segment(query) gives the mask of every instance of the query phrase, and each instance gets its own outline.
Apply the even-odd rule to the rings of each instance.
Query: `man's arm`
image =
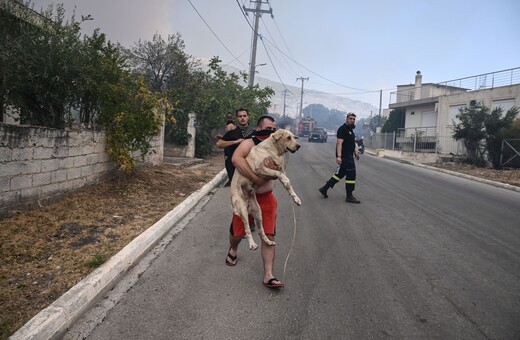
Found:
[[[230,123],[226,125],[225,130],[227,132],[235,129],[236,128],[235,124],[231,123]]]
[[[224,140],[221,138],[216,143],[217,148],[222,149],[223,149],[232,145],[241,143],[244,139],[240,139],[232,141],[228,141]]]
[[[238,147],[233,154],[232,161],[236,169],[243,175],[253,182],[255,185],[260,186],[266,183],[268,181],[263,178],[256,175],[251,169],[246,159],[247,156],[254,145],[254,141],[252,139],[248,139],[241,143]]]
[[[337,138],[336,151],[336,163],[339,165],[341,165],[342,161],[341,154],[342,156],[342,149],[343,139],[339,138]]]

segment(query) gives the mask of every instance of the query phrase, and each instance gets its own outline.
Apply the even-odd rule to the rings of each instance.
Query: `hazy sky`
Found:
[[[266,13],[262,17],[258,28],[264,42],[258,41],[256,64],[268,64],[257,68],[258,75],[293,86],[302,86],[297,77],[310,77],[303,85],[306,91],[315,90],[346,95],[352,99],[364,101],[379,107],[379,90],[383,89],[383,108],[387,107],[390,95],[397,85],[413,83],[416,71],[420,70],[425,83],[440,82],[512,68],[520,66],[520,1],[516,0],[306,0],[270,0],[268,4],[263,1],[262,9],[272,8],[274,19]],[[223,62],[248,72],[252,37],[253,14],[249,13],[248,22],[241,10],[242,5],[252,9],[255,5],[248,0],[65,0],[61,1],[33,0],[35,10],[44,9],[51,3],[64,3],[68,19],[75,7],[77,16],[91,14],[94,20],[83,24],[84,32],[90,34],[96,26],[112,40],[129,47],[139,40],[150,40],[156,32],[166,38],[168,34],[180,33],[186,45],[185,51],[195,57],[219,56]]]

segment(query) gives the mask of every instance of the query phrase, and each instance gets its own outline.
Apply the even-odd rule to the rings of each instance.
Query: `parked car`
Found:
[[[317,127],[318,128],[314,128],[311,132],[308,139],[309,142],[316,142],[314,141],[325,143],[327,142],[327,132],[325,128]]]

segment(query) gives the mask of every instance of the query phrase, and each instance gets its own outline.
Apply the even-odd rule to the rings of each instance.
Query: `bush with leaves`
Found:
[[[250,87],[245,86],[248,76],[244,73],[228,73],[221,68],[219,58],[213,57],[208,65],[209,69],[205,72],[199,69],[191,70],[190,77],[184,84],[183,88],[174,88],[168,92],[168,99],[175,103],[175,114],[179,122],[168,136],[187,136],[186,125],[180,122],[187,121],[187,114],[195,111],[197,118],[196,157],[202,157],[210,154],[214,144],[211,134],[213,130],[223,126],[226,112],[235,110],[240,107],[247,108],[250,114],[250,121],[253,125],[259,116],[266,114],[270,103],[269,99],[275,92],[270,88],[261,88],[257,85]],[[179,143],[175,138],[172,142]]]
[[[489,160],[495,168],[500,168],[500,158],[502,141],[504,137],[503,133],[512,126],[514,120],[518,113],[518,108],[514,107],[508,111],[504,117],[502,117],[503,109],[499,107],[492,110],[480,103],[474,106],[461,108],[457,118],[461,121],[454,125],[453,139],[458,140],[462,140],[467,150],[468,157],[468,161],[479,166],[485,166],[487,162],[483,151],[487,151]]]
[[[382,133],[389,133],[396,132],[400,129],[405,127],[405,120],[406,110],[402,108],[400,109],[395,109],[391,111],[381,130]]]
[[[494,168],[498,169],[502,167],[501,161],[502,143],[505,137],[504,136],[508,129],[512,127],[514,121],[519,112],[518,108],[514,107],[507,111],[504,117],[502,117],[503,111],[502,107],[498,107],[491,111],[491,113],[484,119],[484,126],[486,133],[485,141],[486,145],[486,149],[488,153],[488,157]],[[519,139],[520,135],[518,135]]]
[[[24,124],[60,128],[64,128],[71,120],[66,121],[66,114],[75,94],[75,82],[81,78],[81,59],[77,53],[81,50],[80,29],[81,22],[89,18],[84,18],[80,21],[76,21],[74,17],[69,21],[64,21],[64,10],[62,5],[57,5],[55,17],[53,7],[39,15],[23,5],[10,1],[1,3],[0,18],[1,24],[0,39],[0,65],[9,65],[9,68],[2,66],[0,77],[2,83],[0,93],[2,100],[5,104],[19,109],[19,121]]]
[[[233,73],[228,73],[221,68],[219,57],[215,57],[210,60],[209,69],[205,74],[204,80],[201,84],[201,90],[194,99],[192,111],[197,113],[197,121],[202,122],[197,125],[197,134],[200,133],[210,136],[212,131],[223,126],[226,112],[233,111],[240,107],[247,108],[250,115],[250,123],[254,125],[258,117],[267,114],[270,103],[269,98],[275,93],[270,87],[261,88],[257,85],[250,87],[246,86],[247,80],[247,75],[243,72],[239,74]],[[206,150],[210,150],[214,143],[214,140],[208,138]]]
[[[456,141],[462,140],[467,152],[467,158],[468,162],[481,166],[484,166],[486,162],[482,151],[481,144],[486,135],[484,128],[484,122],[486,117],[489,113],[489,109],[479,103],[476,105],[468,108],[468,107],[461,108],[456,116],[460,122],[456,124],[454,122],[453,137]]]
[[[107,95],[111,100],[106,101],[111,104],[103,107],[99,122],[107,130],[107,151],[111,160],[115,162],[119,167],[126,171],[133,171],[137,161],[133,156],[133,152],[140,151],[142,161],[151,148],[151,141],[160,131],[165,112],[171,111],[171,107],[165,99],[151,92],[146,86],[143,79],[139,77],[136,82],[128,73],[122,79],[119,85],[111,87]]]
[[[165,141],[179,145],[187,145],[191,136],[187,133],[188,113],[195,112],[197,121],[196,154],[199,158],[210,153],[214,144],[211,134],[214,129],[222,127],[226,112],[233,111],[240,107],[248,108],[253,123],[258,116],[266,113],[270,103],[269,99],[274,93],[270,88],[246,87],[247,75],[243,72],[239,74],[225,72],[220,65],[220,61],[217,56],[210,60],[207,71],[202,70],[201,66],[195,63],[191,57],[184,52],[184,42],[178,33],[164,39],[157,33],[151,41],[140,41],[133,47],[126,51],[130,64],[133,68],[134,72],[143,76],[147,84],[155,91],[165,94],[175,107],[176,124],[166,123],[165,130]]]
[[[9,69],[2,66],[0,70],[0,106],[9,105],[17,111],[20,123],[56,128],[70,127],[72,122],[71,107],[79,110],[81,122],[88,124],[99,124],[106,129],[108,145],[107,151],[117,166],[128,171],[133,169],[136,162],[132,157],[134,152],[140,151],[142,159],[151,149],[150,141],[159,132],[165,110],[170,114],[172,106],[162,97],[158,97],[148,90],[143,80],[132,76],[129,72],[120,48],[106,40],[105,35],[96,30],[93,35],[80,39],[80,24],[91,17],[82,17],[80,21],[76,21],[74,14],[69,22],[65,20],[63,5],[51,6],[45,11],[39,14],[29,9],[30,1],[24,4],[12,1],[1,1],[0,9],[0,65],[10,65]],[[166,120],[173,124],[175,120],[169,115]]]

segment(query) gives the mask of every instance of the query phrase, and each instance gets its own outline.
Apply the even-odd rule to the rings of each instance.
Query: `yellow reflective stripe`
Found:
[[[342,178],[340,178],[334,175],[331,177],[338,181]]]
[[[345,183],[348,184],[355,184],[356,181],[354,180],[345,180]]]

